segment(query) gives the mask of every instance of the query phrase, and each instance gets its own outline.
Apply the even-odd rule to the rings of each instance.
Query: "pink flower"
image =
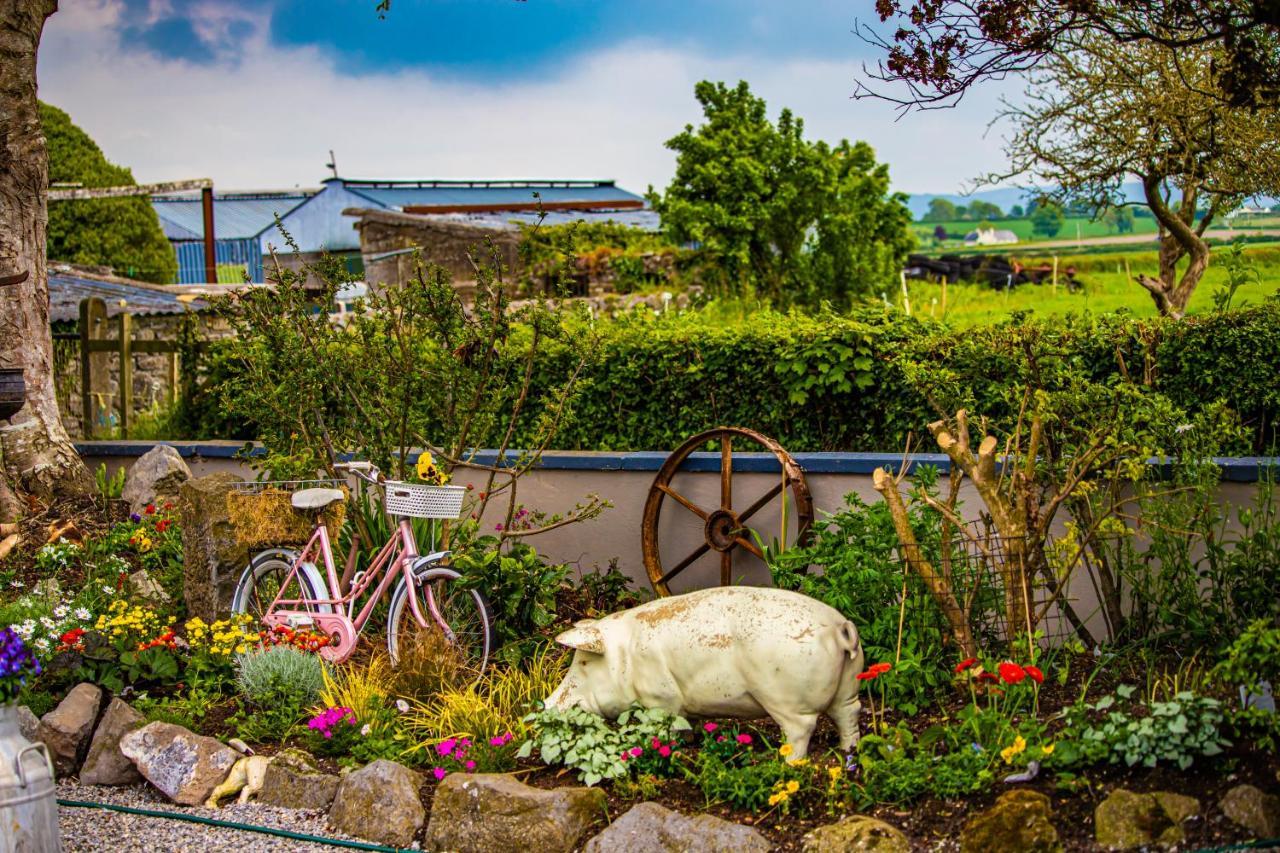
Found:
[[[718,728],[718,724],[714,722],[706,722],[703,727],[706,732],[710,733],[716,731]]]
[[[744,745],[748,745],[752,743],[752,739],[751,735],[743,733],[736,736],[737,743]]]
[[[671,754],[671,750],[669,746],[663,745],[658,750],[659,754],[663,757],[669,757]]]
[[[435,767],[432,772],[433,775],[436,781],[442,781],[447,775],[447,771],[443,768],[439,767]]]
[[[623,762],[627,761],[629,758],[629,752],[625,751],[621,754],[620,758]]]
[[[467,771],[474,771],[476,767],[476,762],[473,760],[466,761],[464,766]]]
[[[634,747],[629,751],[630,757],[640,757],[643,753],[643,747]]]
[[[450,756],[458,742],[454,739],[450,738],[439,743],[436,748],[438,753],[443,756]]]
[[[726,740],[725,736],[721,735],[720,735],[716,737],[716,742],[723,742]]]
[[[661,744],[660,740],[656,737],[651,738],[651,744],[652,748],[657,749]]]

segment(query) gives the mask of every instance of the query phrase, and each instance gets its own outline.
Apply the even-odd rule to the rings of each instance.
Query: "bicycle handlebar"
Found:
[[[334,468],[340,470],[346,470],[360,479],[374,485],[379,485],[382,480],[382,475],[379,469],[370,462],[353,460],[349,462],[338,462],[334,464]]]

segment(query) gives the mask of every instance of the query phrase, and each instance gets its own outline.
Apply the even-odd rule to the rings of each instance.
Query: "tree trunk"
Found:
[[[1160,227],[1159,278],[1141,274],[1136,277],[1137,282],[1149,292],[1158,310],[1162,315],[1180,319],[1185,315],[1190,299],[1209,265],[1210,249],[1202,236],[1212,218],[1213,209],[1203,217],[1199,226],[1195,225],[1195,213],[1198,194],[1196,187],[1184,186],[1182,199],[1176,211],[1170,208],[1160,191],[1164,180],[1156,175],[1147,175],[1143,179],[1144,195]],[[1183,257],[1189,257],[1189,263],[1180,278],[1177,273],[1177,264]]]
[[[28,271],[28,281],[0,289],[0,367],[22,367],[26,384],[26,406],[6,422],[0,423],[0,464],[11,487],[45,499],[89,492],[93,482],[62,425],[54,385],[46,261],[48,163],[45,142],[39,120],[36,85],[37,49],[45,20],[58,9],[56,0],[0,0],[0,275]]]

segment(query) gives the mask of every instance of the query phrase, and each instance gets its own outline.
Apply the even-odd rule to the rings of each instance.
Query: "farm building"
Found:
[[[988,228],[979,228],[965,236],[964,241],[966,246],[982,246],[1015,244],[1019,242],[1017,234],[1011,230]]]
[[[282,266],[295,269],[325,252],[348,256],[349,269],[360,270],[360,239],[355,229],[356,218],[343,213],[349,209],[368,209],[448,217],[481,227],[502,228],[511,220],[535,222],[541,209],[548,222],[565,222],[579,219],[610,220],[655,231],[658,216],[646,208],[644,198],[617,187],[612,180],[360,180],[337,177],[325,180],[320,188],[285,191],[217,192],[214,196],[214,227],[220,280],[241,281],[246,272],[252,282],[264,281],[264,258],[269,258],[273,247]],[[153,205],[178,256],[180,284],[204,281],[202,208],[198,193],[153,197]],[[294,253],[276,227],[276,216],[300,250]]]

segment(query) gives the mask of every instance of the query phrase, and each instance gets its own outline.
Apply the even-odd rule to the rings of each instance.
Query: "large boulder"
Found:
[[[226,498],[235,483],[242,482],[243,478],[224,472],[189,480],[181,486],[178,506],[184,549],[184,568],[183,593],[190,615],[211,622],[229,612],[236,583],[248,560],[248,549],[238,542],[228,515]]]
[[[115,786],[137,784],[143,778],[131,760],[120,751],[120,741],[123,736],[147,723],[144,716],[119,698],[112,698],[95,731],[84,763],[78,777],[81,784]]]
[[[198,735],[178,725],[156,721],[125,734],[120,741],[120,748],[149,782],[173,801],[185,805],[199,805],[204,803],[216,787],[223,782],[240,755],[214,738]]]
[[[181,485],[191,478],[191,471],[179,453],[172,447],[165,445],[157,445],[137,459],[128,470],[121,497],[130,504],[132,512],[141,514],[148,504],[159,504],[177,499]]]
[[[1195,798],[1167,792],[1136,793],[1123,789],[1115,789],[1095,808],[1095,837],[1099,845],[1109,850],[1170,847],[1180,843],[1186,838],[1182,822],[1199,813],[1199,803]]]
[[[418,793],[421,782],[419,775],[394,761],[377,760],[342,777],[329,813],[329,823],[335,830],[363,839],[395,847],[409,847],[427,816]]]
[[[317,810],[328,810],[334,800],[340,781],[338,776],[325,773],[318,769],[312,756],[303,750],[290,748],[274,755],[265,772],[262,787],[257,796],[258,803],[294,809]]]
[[[971,818],[964,827],[960,845],[962,853],[979,853],[996,850],[1012,853],[1054,853],[1063,849],[1053,823],[1049,797],[1024,788],[1004,792],[990,808]]]
[[[146,569],[139,569],[128,576],[128,588],[133,597],[140,599],[154,606],[164,607],[171,603],[170,597],[161,584],[152,577]]]
[[[1280,837],[1280,797],[1266,793],[1252,785],[1243,784],[1231,788],[1221,799],[1219,805],[1226,817],[1251,832],[1255,837],[1266,839]]]
[[[616,850],[631,853],[703,853],[766,853],[772,846],[762,834],[754,828],[737,824],[706,814],[690,817],[651,802],[645,802],[633,807],[586,843],[582,853],[611,853]]]
[[[604,792],[598,789],[577,787],[546,790],[531,787],[506,774],[455,774],[448,775],[437,787],[426,837],[425,849],[463,853],[523,848],[551,853],[572,851],[592,823],[605,814],[606,800]]]
[[[20,734],[29,741],[34,742],[39,741],[39,728],[40,720],[26,705],[20,705],[16,707]]]
[[[854,815],[808,832],[802,839],[802,850],[806,853],[842,853],[846,851],[875,851],[879,853],[911,853],[911,842],[905,834],[892,825],[868,816]]]
[[[103,697],[101,689],[95,685],[85,682],[74,687],[56,708],[44,715],[38,727],[37,738],[45,743],[51,755],[57,776],[74,775],[88,749]]]

